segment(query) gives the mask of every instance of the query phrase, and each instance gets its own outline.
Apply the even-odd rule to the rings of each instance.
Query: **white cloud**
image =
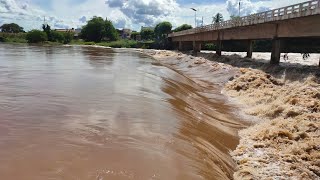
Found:
[[[106,3],[107,5],[108,3],[109,7],[119,7],[123,6],[123,4],[127,1],[123,0],[107,0]]]
[[[106,3],[109,7],[116,8],[118,8],[133,24],[137,24],[145,26],[153,26],[157,23],[161,21],[165,20],[171,17],[176,9],[179,9],[179,6],[175,0],[132,0],[128,1],[122,0],[107,0]]]
[[[24,2],[13,0],[1,0],[0,3],[0,18],[4,20],[2,20],[2,24],[5,23],[13,23],[11,22],[17,23],[22,26],[26,28],[26,30],[34,29],[38,29],[41,28],[42,22],[43,24],[44,17],[47,13],[44,11],[35,7],[31,6],[28,4]],[[52,25],[54,29],[56,24],[58,28],[63,26],[66,27],[67,25],[62,23],[57,17],[53,16],[49,17],[47,17],[47,21]]]
[[[226,4],[224,3],[219,4],[215,3],[215,4],[200,5],[190,4],[185,6],[181,6],[179,9],[175,11],[174,16],[170,21],[171,22],[172,22],[174,26],[178,26],[182,24],[189,24],[193,26],[195,26],[195,15],[194,11],[189,8],[195,8],[196,6],[197,12],[197,24],[200,25],[202,24],[202,18],[203,16],[204,25],[207,25],[212,23],[212,18],[215,14],[220,13],[227,19],[228,16],[229,18],[229,14],[226,8]]]
[[[194,7],[198,8],[197,16],[197,23],[202,22],[202,16],[205,25],[212,23],[212,16],[219,12],[223,15],[225,20],[229,18],[231,14],[238,15],[238,0],[228,0],[224,3],[200,4],[178,4],[176,0],[85,0],[80,3],[74,3],[74,0],[56,0],[50,1],[50,8],[41,8],[37,5],[35,0],[0,0],[0,24],[14,22],[19,24],[27,30],[35,28],[40,28],[45,15],[48,23],[54,28],[59,28],[64,27],[75,28],[83,26],[88,20],[94,16],[99,16],[110,19],[114,23],[117,28],[132,28],[138,31],[141,26],[153,26],[157,23],[164,20],[172,22],[173,26],[178,26],[185,23],[194,26],[195,21],[194,12],[189,8]],[[262,0],[258,1],[242,0],[241,11],[241,15],[258,12],[281,7],[302,2],[306,0]]]
[[[251,0],[241,0],[240,12],[241,16],[245,16],[251,14],[259,12],[267,11],[273,9],[279,8],[298,3],[305,2],[305,0],[280,0],[282,1],[276,0],[264,0],[252,2]],[[227,5],[227,9],[229,13],[229,15],[238,15],[239,13],[239,0],[227,0],[226,3]]]
[[[257,6],[256,6],[249,0],[242,0],[241,3],[240,8],[240,12],[241,16],[243,16],[254,13],[257,11]],[[227,3],[227,11],[228,11],[230,15],[239,15],[239,1],[237,0],[227,0],[226,5]]]
[[[125,15],[118,9],[115,9],[111,11],[111,14],[114,16],[109,16],[108,19],[109,19],[113,22],[114,26],[121,29],[124,28],[134,28],[134,24],[132,20],[133,19],[131,19]]]
[[[79,20],[80,22],[85,23],[87,22],[87,20],[86,16],[82,16]]]

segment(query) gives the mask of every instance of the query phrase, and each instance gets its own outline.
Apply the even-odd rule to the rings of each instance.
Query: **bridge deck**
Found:
[[[179,32],[175,32],[168,35],[172,38],[176,37],[192,35],[201,33],[231,29],[242,29],[247,26],[257,25],[261,24],[265,24],[276,23],[277,21],[281,21],[293,19],[297,19],[310,16],[320,15],[320,0],[313,0],[302,3],[293,5],[269,11],[255,14],[230,20],[215,24],[212,24],[205,26],[195,28]],[[318,19],[318,22],[314,22],[320,24],[320,19]],[[181,41],[178,39],[178,37],[176,41]]]

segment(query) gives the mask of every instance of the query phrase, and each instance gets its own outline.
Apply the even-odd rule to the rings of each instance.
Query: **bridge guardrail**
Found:
[[[267,22],[283,20],[311,15],[320,14],[320,0],[313,0],[280,8],[264,12],[254,14],[238,18],[238,19],[229,20],[218,23],[195,28],[183,31],[171,33],[169,37],[181,36],[186,35],[216,30],[226,29],[231,28],[251,25],[265,23]]]

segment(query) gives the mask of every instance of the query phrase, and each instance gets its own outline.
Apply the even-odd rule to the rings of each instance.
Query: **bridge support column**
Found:
[[[186,51],[193,50],[193,45],[192,41],[179,41],[178,44],[178,50],[181,51]]]
[[[247,42],[247,56],[245,57],[250,58],[252,58],[253,50],[253,42],[255,41],[249,40]]]
[[[219,39],[218,38],[216,45],[216,54],[220,56],[222,55],[222,41]]]
[[[179,51],[183,51],[183,45],[182,41],[177,42],[179,43],[178,48]]]
[[[270,63],[273,64],[278,64],[280,63],[281,49],[281,40],[277,38],[274,38],[272,41],[272,50],[271,59]]]
[[[201,42],[199,42],[193,41],[193,52],[196,53],[200,52],[201,50]]]

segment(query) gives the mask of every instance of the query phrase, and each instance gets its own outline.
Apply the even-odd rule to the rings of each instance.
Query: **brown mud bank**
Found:
[[[198,54],[197,58],[189,55],[171,51],[164,51],[146,50],[145,53],[150,55],[164,64],[170,66],[200,84],[206,82],[217,84],[223,87],[225,94],[233,98],[242,105],[245,113],[254,117],[258,117],[259,121],[254,121],[254,125],[239,132],[240,142],[237,148],[231,154],[238,166],[233,179],[320,179],[320,68],[313,66],[295,66],[283,64],[280,66],[272,66],[263,62],[248,59],[237,56],[219,57],[212,54]]]

